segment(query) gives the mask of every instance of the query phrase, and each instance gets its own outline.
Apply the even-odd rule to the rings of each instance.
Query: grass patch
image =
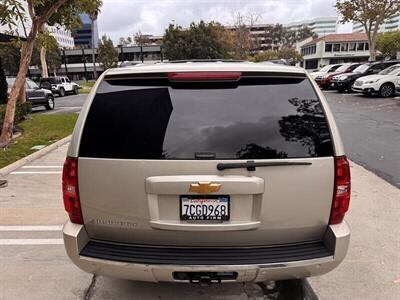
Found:
[[[76,82],[78,83],[81,88],[79,90],[80,93],[84,94],[88,94],[91,90],[92,86],[93,87],[95,83],[95,81],[87,81],[89,82],[81,81]]]
[[[0,168],[8,165],[36,151],[31,149],[33,146],[40,145],[49,145],[71,134],[79,114],[71,113],[66,114],[54,115],[34,115],[31,120],[27,120],[20,123],[19,125],[23,130],[22,135],[11,142],[8,149],[4,151],[0,149]]]

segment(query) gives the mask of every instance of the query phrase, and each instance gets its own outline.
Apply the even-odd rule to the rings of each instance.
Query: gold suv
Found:
[[[63,192],[65,208],[70,217],[63,229],[66,251],[73,262],[86,272],[140,281],[161,282],[236,282],[292,279],[323,274],[335,268],[345,258],[350,238],[349,227],[343,219],[350,202],[350,172],[337,127],[322,93],[303,69],[279,65],[238,62],[181,62],[138,66],[108,70],[99,79],[89,95],[77,122],[65,162],[63,176]]]

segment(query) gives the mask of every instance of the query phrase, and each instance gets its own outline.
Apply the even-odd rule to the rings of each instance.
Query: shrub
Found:
[[[7,103],[7,97],[8,99],[7,92],[8,87],[4,71],[1,64],[1,58],[0,60],[0,104],[4,104]]]
[[[26,118],[26,116],[31,112],[32,108],[31,104],[30,102],[27,102],[23,103],[17,103],[16,107],[15,112],[14,124],[16,125]],[[1,106],[0,104],[0,132],[3,125],[3,122],[6,109],[6,105],[2,104]]]

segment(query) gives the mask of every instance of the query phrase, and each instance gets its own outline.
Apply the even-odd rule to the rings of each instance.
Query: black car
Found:
[[[44,89],[40,88],[35,82],[27,78],[26,81],[25,85],[27,101],[31,102],[33,108],[34,107],[43,106],[48,110],[53,110],[55,106],[54,97],[53,93],[51,91]],[[8,90],[9,93],[15,81],[15,78],[7,78]]]
[[[351,72],[335,76],[332,81],[337,90],[340,92],[350,91],[354,82],[359,78],[363,76],[369,75],[376,74],[390,66],[400,63],[397,59],[392,61],[386,61],[371,63],[362,64]]]

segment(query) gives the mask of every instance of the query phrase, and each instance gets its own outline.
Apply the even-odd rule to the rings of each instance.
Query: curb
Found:
[[[70,135],[66,137],[35,152],[1,169],[0,170],[0,178],[5,176],[24,165],[33,161],[39,158],[56,149],[70,141],[72,135]]]

